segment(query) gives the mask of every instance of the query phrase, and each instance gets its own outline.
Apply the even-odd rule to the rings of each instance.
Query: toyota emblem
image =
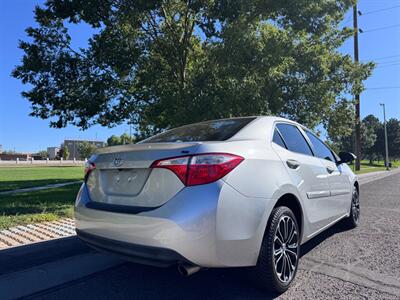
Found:
[[[119,167],[123,165],[124,162],[122,158],[118,157],[114,158],[114,159],[113,163],[115,167]]]

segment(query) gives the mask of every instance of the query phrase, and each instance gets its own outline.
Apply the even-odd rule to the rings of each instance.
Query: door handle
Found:
[[[292,169],[295,169],[299,168],[300,164],[299,162],[293,159],[288,159],[286,162],[287,166]]]
[[[327,166],[326,169],[329,174],[333,173],[334,172],[334,168],[330,166]]]

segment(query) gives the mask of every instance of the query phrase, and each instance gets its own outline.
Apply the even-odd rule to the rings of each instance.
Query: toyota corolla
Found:
[[[356,177],[346,163],[354,160],[354,154],[341,152],[338,156],[315,134],[300,124],[283,118],[271,117],[243,117],[208,121],[184,126],[161,133],[136,144],[117,146],[100,149],[87,163],[84,182],[76,199],[75,212],[76,230],[79,237],[94,248],[118,254],[135,262],[159,266],[177,265],[181,273],[189,275],[203,268],[236,267],[251,267],[246,269],[258,284],[267,289],[281,293],[288,289],[296,274],[298,266],[301,245],[343,218],[349,227],[357,227],[360,213],[359,186]]]

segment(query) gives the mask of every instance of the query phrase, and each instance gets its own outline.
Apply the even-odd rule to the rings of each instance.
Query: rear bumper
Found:
[[[76,232],[79,238],[95,249],[108,252],[121,256],[126,259],[138,263],[161,267],[167,267],[182,262],[188,262],[186,259],[176,252],[172,250],[163,248],[139,245],[124,242],[93,235],[77,229]]]
[[[168,265],[178,262],[189,262],[202,267],[228,267],[251,266],[256,264],[263,234],[273,201],[267,199],[245,197],[221,180],[211,184],[195,186],[183,189],[165,204],[152,210],[135,213],[109,211],[91,208],[87,204],[91,201],[86,186],[83,184],[78,194],[75,207],[75,221],[78,234],[87,243],[96,248],[116,253],[138,262],[155,265]]]

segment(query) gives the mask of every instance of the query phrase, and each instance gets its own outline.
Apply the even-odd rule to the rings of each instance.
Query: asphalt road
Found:
[[[361,185],[361,224],[356,230],[345,230],[340,222],[303,246],[299,270],[293,286],[277,299],[400,299],[400,173]],[[31,295],[28,299],[185,299],[267,299],[277,297],[257,289],[245,278],[243,269],[217,269],[201,271],[188,278],[181,277],[174,268],[162,269],[122,262],[115,264],[110,268]],[[35,264],[38,259],[43,263],[54,260],[58,249],[62,249],[62,257],[66,257],[69,253],[91,255],[97,255],[74,238],[49,244],[46,254],[34,252],[18,262],[10,253],[8,257],[0,255],[0,273],[17,271]]]

